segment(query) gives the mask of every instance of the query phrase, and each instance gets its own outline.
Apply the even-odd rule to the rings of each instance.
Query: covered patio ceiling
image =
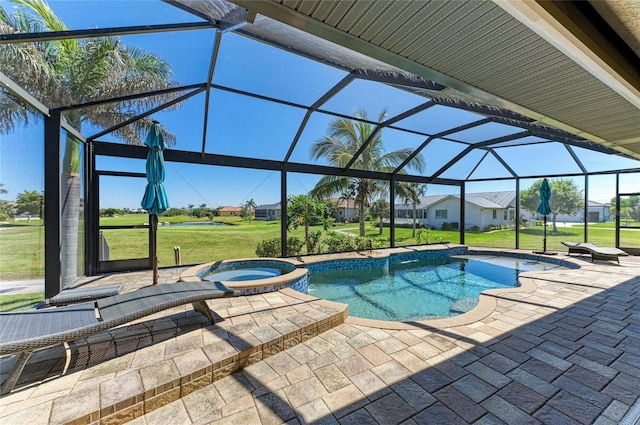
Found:
[[[346,66],[383,69],[400,69],[446,86],[441,95],[503,107],[532,119],[536,123],[547,124],[640,158],[640,2],[636,1],[496,1],[418,1],[391,3],[381,0],[358,0],[346,2],[330,2],[319,0],[275,0],[269,1],[231,0],[257,16],[243,31]],[[208,0],[176,0],[211,16]],[[334,44],[311,42],[308,33]],[[350,54],[339,47],[345,47],[364,56]],[[382,63],[371,64],[374,59]]]
[[[347,2],[308,1],[168,0],[162,7],[185,11],[189,19],[150,25],[141,20],[136,25],[88,24],[67,31],[0,35],[0,43],[7,45],[40,41],[112,35],[147,35],[151,43],[157,35],[181,34],[177,48],[197,39],[210,38],[209,49],[201,49],[196,62],[206,64],[188,81],[178,81],[173,88],[159,92],[132,93],[118,98],[94,98],[41,106],[42,111],[56,110],[62,112],[125,102],[130,99],[171,93],[175,98],[165,106],[200,98],[204,118],[190,117],[202,129],[200,143],[178,143],[177,150],[166,152],[167,160],[279,170],[286,164],[289,171],[319,174],[361,175],[364,170],[354,169],[355,158],[341,170],[310,159],[304,140],[322,137],[322,132],[312,133],[313,122],[337,118],[355,119],[354,108],[373,106],[348,100],[353,86],[370,84],[378,99],[373,109],[387,109],[388,114],[381,122],[369,117],[368,122],[396,147],[410,148],[429,157],[427,171],[413,176],[405,161],[390,173],[368,173],[368,177],[454,184],[464,181],[587,174],[593,172],[640,171],[640,144],[640,94],[636,52],[620,40],[613,40],[620,53],[634,52],[614,67],[588,49],[572,53],[579,43],[553,17],[537,3],[451,2],[432,1],[398,2],[359,0]],[[305,93],[294,100],[277,91],[293,70],[267,83],[233,83],[220,77],[220,70],[231,57],[247,55],[237,38],[247,38],[249,43],[266,46],[261,55],[268,59],[276,50],[298,57],[290,68],[305,62],[310,75],[296,75]],[[265,127],[262,132],[290,135],[269,141],[273,146],[268,155],[237,153],[227,144],[211,139],[220,125],[221,105],[231,98],[248,102],[246,109],[223,114],[238,125],[249,117]],[[39,102],[38,95],[21,76],[19,64],[0,76],[4,95]],[[162,107],[135,113],[130,119],[110,128],[83,129],[80,139],[99,142],[120,142],[113,134],[134,122],[164,111]],[[144,158],[146,149],[96,142],[96,154]],[[283,128],[269,128],[275,123],[259,123],[259,116],[263,107],[284,109]],[[531,169],[528,158],[541,155],[563,159],[563,167],[553,169]],[[320,67],[330,71],[317,86],[311,83]],[[248,62],[249,68],[235,71],[260,74],[259,62]],[[250,148],[256,141],[249,138],[237,142]],[[268,66],[280,67],[278,55]],[[79,13],[90,13],[88,4]],[[544,16],[543,24],[532,13]]]

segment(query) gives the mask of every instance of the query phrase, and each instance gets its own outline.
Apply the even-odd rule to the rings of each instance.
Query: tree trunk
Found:
[[[307,220],[305,223],[305,239],[307,251],[308,254],[311,254],[312,252],[310,244],[309,231],[309,223]]]
[[[365,229],[365,212],[364,203],[359,204],[359,232],[361,237],[365,237],[366,234]]]
[[[62,169],[61,178],[60,227],[60,250],[61,272],[61,283],[63,288],[69,286],[78,276],[78,256],[81,186],[80,166],[81,162],[79,143],[71,136],[67,134]],[[71,124],[80,129],[80,122],[72,118]],[[81,253],[85,251],[83,247]]]
[[[81,186],[79,173],[63,173],[61,177],[61,240],[60,244],[61,250],[60,256],[61,260],[61,276],[62,288],[69,286],[78,276],[78,244],[79,240],[78,236],[80,212],[80,192]]]
[[[381,215],[379,223],[379,234],[382,235],[383,231],[383,219],[382,215]]]
[[[412,237],[414,237],[415,239],[416,231],[416,213],[417,211],[416,204],[414,201],[413,206],[413,216],[412,233]]]
[[[558,214],[554,213],[552,214],[553,222],[553,232],[556,233],[557,231],[556,219],[557,215]]]

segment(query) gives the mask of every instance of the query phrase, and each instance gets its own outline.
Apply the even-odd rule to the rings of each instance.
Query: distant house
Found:
[[[345,222],[352,221],[357,218],[357,211],[355,207],[355,202],[352,198],[348,201],[344,199],[332,198],[328,200],[336,204],[337,208],[335,214],[335,218],[336,222]]]
[[[243,208],[231,206],[224,206],[218,210],[219,214],[219,216],[240,216],[241,213]]]
[[[510,225],[514,223],[515,215],[515,208],[517,200],[515,191],[468,193],[465,197],[465,230],[477,225],[481,230],[490,225]],[[460,227],[460,195],[432,195],[421,198],[416,211],[417,222],[426,227],[441,228],[444,223],[450,223],[454,229]],[[411,204],[395,204],[395,210],[396,224],[411,223],[413,219],[413,208]]]
[[[279,201],[278,203],[261,205],[255,208],[255,212],[254,215],[256,220],[263,220],[268,221],[273,220],[277,220],[281,218],[281,204]]]
[[[612,221],[614,216],[610,214],[610,204],[606,204],[590,200],[588,203],[588,222],[592,223]],[[584,208],[580,208],[576,214],[572,215],[559,215],[556,217],[556,221],[565,222],[584,222]]]

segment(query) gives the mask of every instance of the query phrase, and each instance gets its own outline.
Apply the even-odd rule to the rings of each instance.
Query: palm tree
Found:
[[[82,103],[91,100],[113,98],[133,93],[139,93],[172,87],[170,65],[156,55],[134,47],[126,47],[118,37],[101,37],[81,40],[72,39],[26,43],[6,44],[0,45],[0,67],[4,73],[50,108]],[[61,244],[62,284],[66,287],[77,275],[78,225],[81,205],[80,198],[80,143],[67,133],[61,177]],[[101,128],[109,128],[171,99],[175,96],[170,94],[71,110],[64,114],[66,122],[79,131],[86,121]],[[53,12],[44,0],[11,0],[20,5],[11,16],[0,6],[0,34],[28,32],[63,31],[69,29]],[[24,106],[22,102],[8,90],[0,88],[0,133],[9,131],[19,124],[25,125],[41,117],[37,112]],[[151,125],[151,118],[145,118],[112,132],[128,143],[140,145]],[[175,136],[165,131],[165,139],[171,144],[175,144]]]
[[[252,197],[250,200],[245,202],[241,207],[242,209],[241,214],[247,221],[251,222],[253,216],[252,214],[255,209],[257,205],[253,199]]]
[[[423,196],[425,196],[427,189],[427,185],[415,182],[400,182],[396,187],[396,193],[400,196],[404,203],[411,203],[413,212],[412,235],[415,239],[416,231],[416,224],[417,206]]]
[[[346,201],[345,217],[344,218],[345,222],[349,221],[348,220],[349,208],[349,202],[355,195],[354,188],[351,184],[350,186],[341,192],[340,195],[339,200],[342,201]]]
[[[315,160],[324,158],[333,166],[343,168],[348,164],[355,154],[374,131],[374,126],[366,121],[368,116],[365,111],[357,111],[356,116],[357,120],[339,118],[332,121],[329,126],[328,134],[315,142],[311,148],[311,157]],[[365,236],[365,212],[372,195],[385,189],[375,180],[362,178],[352,178],[344,176],[325,176],[320,179],[312,190],[311,195],[316,198],[324,199],[348,189],[352,185],[354,193],[354,204],[358,212],[360,236]],[[391,172],[413,153],[413,149],[409,148],[386,152],[380,130],[373,138],[353,164],[351,168],[373,171]],[[417,171],[422,171],[425,166],[425,162],[421,154],[418,154],[406,165]],[[382,111],[377,121],[382,122],[386,115],[386,111]]]
[[[369,209],[369,213],[373,221],[378,220],[379,234],[382,235],[383,231],[383,219],[389,217],[389,204],[384,198],[380,198],[371,204]]]

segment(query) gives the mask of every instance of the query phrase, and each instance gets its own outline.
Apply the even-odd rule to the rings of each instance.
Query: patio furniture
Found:
[[[626,252],[617,248],[605,247],[601,247],[592,243],[575,243],[562,241],[562,244],[568,247],[568,254],[591,254],[592,263],[595,260],[616,260],[619,264],[619,256],[626,256],[630,255]]]
[[[93,301],[61,307],[30,311],[0,314],[0,356],[16,354],[14,363],[5,380],[0,387],[0,396],[11,392],[32,353],[36,350],[86,337],[170,308],[191,303],[194,309],[204,315],[211,323],[215,323],[215,319],[205,300],[217,298],[239,296],[241,292],[230,289],[218,282],[179,282],[179,283],[150,286],[138,290]]]
[[[49,300],[49,305],[54,306],[59,306],[94,300],[116,295],[122,292],[123,286],[122,284],[117,284],[113,285],[107,285],[82,288],[69,288],[63,290]]]

